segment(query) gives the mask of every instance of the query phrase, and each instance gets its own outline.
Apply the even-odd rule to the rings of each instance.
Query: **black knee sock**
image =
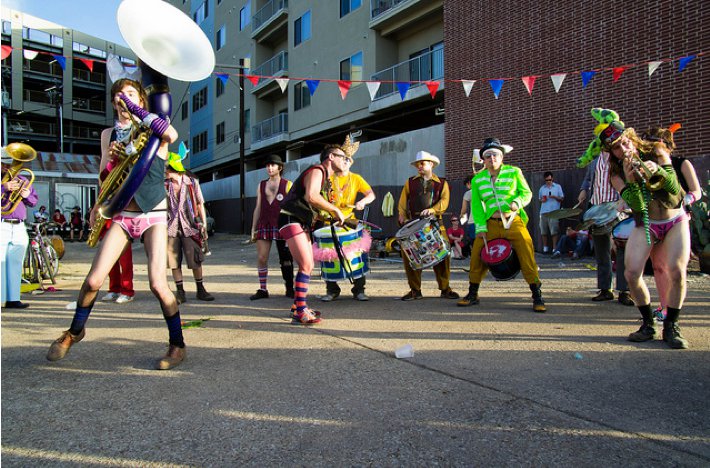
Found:
[[[181,280],[179,281],[175,281],[175,284],[178,291],[184,291],[183,285],[183,281]]]
[[[195,279],[196,286],[198,291],[200,290],[204,290],[203,281],[203,279],[201,278],[199,279]]]
[[[674,308],[668,307],[666,308],[667,312],[666,321],[673,323],[677,322],[681,309],[679,308]]]
[[[164,314],[164,318],[168,327],[169,333],[169,340],[170,344],[183,348],[185,345],[182,332],[180,315],[179,311],[173,315],[169,317]]]
[[[646,322],[653,322],[652,313],[650,304],[646,304],[648,305],[643,305],[637,307],[645,323]]]

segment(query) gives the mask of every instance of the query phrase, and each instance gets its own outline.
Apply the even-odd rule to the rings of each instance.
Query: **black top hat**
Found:
[[[480,154],[483,154],[486,150],[491,149],[498,149],[504,154],[506,153],[506,149],[503,146],[499,139],[495,138],[486,138],[480,150]]]
[[[284,165],[283,161],[279,155],[273,154],[267,157],[265,161],[265,165],[270,164],[276,164],[282,167]]]

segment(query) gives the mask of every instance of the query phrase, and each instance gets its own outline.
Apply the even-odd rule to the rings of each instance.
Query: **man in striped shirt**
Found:
[[[479,151],[484,163],[484,170],[475,175],[471,184],[471,213],[475,222],[476,236],[472,249],[469,277],[469,293],[457,303],[458,307],[479,304],[478,292],[479,286],[489,268],[481,259],[481,252],[486,241],[503,238],[509,241],[518,257],[521,271],[532,292],[533,308],[534,312],[545,312],[546,308],[541,293],[541,284],[535,259],[532,239],[526,226],[529,217],[523,208],[532,200],[532,193],[519,167],[503,164],[503,156],[513,150],[511,146],[503,145],[497,138],[487,138]],[[511,223],[508,227],[505,218],[514,217]]]

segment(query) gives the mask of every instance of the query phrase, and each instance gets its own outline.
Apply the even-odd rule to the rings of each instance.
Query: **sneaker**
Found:
[[[295,304],[292,304],[290,310],[288,318],[294,319],[295,316],[297,311],[297,308]],[[311,311],[316,317],[320,317],[321,316],[321,312],[316,310],[311,310]]]
[[[407,301],[418,300],[423,298],[421,291],[416,291],[410,290],[408,293],[401,297],[402,302],[403,301]]]
[[[207,301],[213,301],[216,299],[204,289],[198,289],[197,294],[196,292],[196,297],[198,300]]]
[[[250,296],[250,300],[256,300],[260,299],[269,298],[269,294],[267,290],[259,289],[258,289],[255,294],[254,294]]]
[[[572,255],[572,260],[578,260],[579,258],[579,256],[575,251]]]
[[[68,352],[71,346],[75,343],[77,343],[83,339],[85,335],[85,329],[82,329],[79,335],[72,335],[69,330],[64,331],[60,337],[52,343],[46,357],[50,361],[57,361],[63,359]]]
[[[480,300],[479,299],[478,294],[473,294],[469,293],[460,300],[457,302],[457,306],[462,307],[475,305],[479,304]]]
[[[185,346],[181,348],[172,344],[170,344],[167,352],[165,356],[158,361],[156,365],[156,369],[161,370],[167,370],[171,369],[175,367],[185,360],[186,356],[186,351]]]
[[[663,334],[663,340],[667,343],[670,348],[675,349],[688,349],[688,342],[682,336],[680,332],[680,326],[676,323],[664,323]]]
[[[628,306],[634,306],[635,304],[628,291],[621,291],[619,294],[618,298],[618,302],[623,305]]]
[[[173,294],[175,294],[176,300],[178,305],[187,302],[185,292],[184,290],[178,290]]]
[[[120,294],[118,298],[115,301],[116,303],[121,304],[131,302],[135,299],[133,298],[135,297],[122,294]]]
[[[658,322],[662,322],[666,319],[667,313],[667,311],[661,306],[659,306],[654,312],[654,316],[656,317],[656,321]]]
[[[321,316],[307,307],[303,312],[299,313],[293,313],[292,324],[306,325],[308,326],[320,323],[322,321]]]
[[[632,333],[627,337],[628,341],[637,342],[643,342],[651,340],[655,338],[656,334],[656,330],[652,322],[650,323],[644,322],[638,331]]]
[[[613,300],[614,298],[613,292],[610,290],[601,289],[598,295],[592,298],[592,301],[604,301]]]
[[[552,252],[551,258],[557,258],[561,256],[561,255],[560,251],[556,250]]]
[[[115,292],[110,292],[101,298],[102,303],[103,302],[114,302],[119,298],[120,294]]]
[[[459,294],[455,292],[451,289],[450,288],[444,291],[441,291],[440,297],[442,298],[449,299],[459,299]]]
[[[327,293],[319,298],[321,301],[326,302],[331,302],[335,300],[339,297],[340,293]]]
[[[356,294],[353,298],[358,301],[369,301],[369,297],[363,292],[359,292],[361,293]]]

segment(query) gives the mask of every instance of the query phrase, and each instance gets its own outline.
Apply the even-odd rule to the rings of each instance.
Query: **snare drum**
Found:
[[[596,235],[609,234],[612,230],[619,220],[619,213],[617,209],[617,202],[608,202],[593,206],[586,211],[583,216],[584,225],[589,226],[592,234]]]
[[[368,254],[372,239],[367,231],[361,225],[354,229],[344,229],[339,227],[335,229],[336,235],[342,247],[344,257],[348,262],[352,273],[351,278],[355,279],[365,276],[369,271],[369,259]],[[320,261],[321,275],[325,281],[335,281],[347,279],[348,275],[338,257],[330,227],[325,227],[314,231],[317,248],[314,244],[314,260]]]
[[[439,225],[435,218],[429,217],[430,218],[416,219],[406,224],[395,234],[398,240],[401,248],[413,269],[420,270],[435,265],[439,263],[448,257],[450,253],[448,239],[442,235]]]
[[[488,266],[489,270],[494,278],[499,281],[505,281],[514,279],[521,270],[519,260],[510,242],[502,238],[487,241],[488,250],[484,247],[481,251],[481,260]]]
[[[614,242],[617,248],[621,249],[625,248],[625,244],[629,238],[631,232],[635,226],[635,222],[633,218],[627,218],[618,223],[612,230],[612,234]]]
[[[63,239],[58,235],[52,235],[49,239],[54,249],[57,253],[58,259],[62,259],[65,252],[65,248]]]

